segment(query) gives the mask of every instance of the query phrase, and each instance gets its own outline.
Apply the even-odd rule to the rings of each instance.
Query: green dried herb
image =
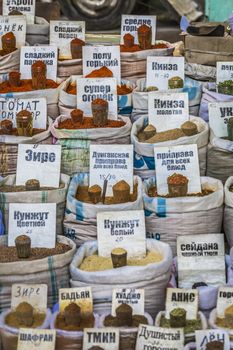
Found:
[[[231,80],[227,80],[223,82],[220,82],[218,85],[218,93],[229,95],[233,95],[233,81]]]

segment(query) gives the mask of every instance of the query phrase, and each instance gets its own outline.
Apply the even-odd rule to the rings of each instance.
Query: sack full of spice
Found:
[[[134,170],[135,174],[139,175],[144,179],[149,177],[154,176],[155,172],[154,151],[154,146],[170,146],[192,144],[197,144],[199,157],[200,173],[201,175],[205,175],[206,169],[206,156],[208,141],[209,133],[209,129],[208,124],[201,119],[197,117],[190,117],[190,121],[196,124],[198,131],[198,133],[192,136],[182,136],[184,135],[181,131],[181,129],[172,129],[175,131],[169,132],[169,137],[167,137],[167,132],[156,135],[155,136],[156,141],[153,141],[153,137],[149,140],[141,142],[140,143],[138,135],[148,124],[148,118],[145,116],[140,118],[132,125],[131,136],[131,142],[134,146]]]
[[[147,237],[157,239],[170,244],[174,255],[176,255],[176,240],[178,235],[193,234],[202,234],[203,232],[212,234],[221,232],[223,213],[223,200],[224,196],[222,182],[216,179],[207,177],[201,177],[202,193],[180,197],[171,198],[167,197],[159,197],[156,190],[156,181],[155,177],[151,177],[143,182],[143,198],[146,217],[146,227]]]
[[[145,288],[145,311],[149,313],[153,318],[158,311],[164,309],[165,293],[166,287],[170,277],[172,262],[172,254],[170,246],[165,243],[150,239],[146,241],[147,243],[147,256],[143,259],[128,261],[128,266],[113,269],[111,258],[102,258],[98,256],[98,248],[97,241],[86,242],[79,248],[73,259],[70,267],[71,277],[71,287],[80,287],[88,286],[92,287],[94,306],[94,310],[99,314],[111,311],[112,297],[112,290],[115,288]]]
[[[81,173],[73,176],[68,190],[64,224],[64,234],[75,241],[78,246],[87,241],[95,240],[97,236],[97,226],[96,217],[98,212],[113,211],[136,210],[143,209],[142,194],[142,183],[140,178],[135,176],[134,179],[134,193],[132,196],[132,201],[126,203],[114,204],[112,198],[107,198],[105,204],[101,202],[94,204],[88,201],[88,197],[89,173]]]
[[[33,24],[27,24],[26,38],[26,42],[29,43],[30,46],[33,46],[37,44],[44,44],[44,45],[49,43],[49,22],[44,18],[35,16],[35,23]]]
[[[63,222],[65,210],[66,202],[66,195],[68,188],[70,179],[68,175],[61,174],[60,184],[60,188],[42,188],[38,191],[27,191],[25,186],[16,186],[16,175],[10,175],[0,180],[0,208],[4,215],[4,221],[6,229],[6,235],[7,233],[8,222],[9,216],[9,203],[56,203],[56,234],[59,235],[63,234]]]

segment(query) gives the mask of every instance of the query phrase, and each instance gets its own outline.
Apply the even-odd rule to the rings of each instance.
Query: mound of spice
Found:
[[[233,95],[233,80],[227,80],[223,82],[221,82],[219,83],[217,89],[218,89],[218,93],[223,94],[229,95]]]
[[[18,305],[16,309],[11,311],[6,317],[5,322],[8,326],[19,329],[20,328],[36,328],[41,327],[46,317],[46,313],[40,313],[32,307],[29,303],[25,302],[23,302]]]
[[[113,77],[113,74],[111,70],[105,66],[102,67],[93,71],[84,77],[89,78],[109,78]]]
[[[167,198],[171,198],[173,197],[169,194],[165,196],[162,196],[158,195],[157,188],[156,186],[152,186],[148,189],[148,193],[147,193],[149,197],[158,197]],[[211,189],[202,189],[202,191],[201,193],[197,193],[187,194],[188,197],[192,197],[194,196],[201,197],[209,195],[213,193],[215,191]]]
[[[12,128],[12,130],[8,132],[5,132],[5,130],[1,128],[0,131],[0,135],[7,135],[18,136],[22,136],[18,134],[18,129],[16,128]],[[32,131],[32,136],[34,136],[42,132],[46,131],[45,129],[41,129],[33,128]]]
[[[206,345],[206,350],[224,350],[224,343],[219,341],[210,341],[212,342],[208,342]]]
[[[187,121],[185,122],[181,125],[181,129],[186,136],[192,136],[198,134],[198,129],[196,124],[190,121]]]
[[[124,304],[122,304],[116,308],[115,313],[116,311],[116,317],[112,316],[113,315],[108,315],[105,317],[104,324],[105,327],[137,327],[140,325],[138,324],[143,324],[147,325],[148,321],[146,317],[142,315],[133,315],[133,311],[131,306],[123,303]]]
[[[20,79],[20,84],[21,85],[12,87],[10,84],[9,80],[5,81],[0,84],[0,93],[3,94],[9,93],[12,92],[26,92],[35,90],[33,87],[32,83],[32,79],[22,79],[21,81]],[[58,85],[55,81],[48,79],[46,81],[46,89],[55,89],[59,86]]]
[[[93,118],[91,117],[84,117],[82,123],[76,123],[74,127],[74,125],[71,119],[72,118],[69,118],[65,120],[60,122],[58,126],[58,129],[65,129],[69,130],[80,129],[85,129],[100,128],[103,126],[98,126],[94,125]],[[104,128],[119,128],[124,126],[125,124],[126,123],[120,120],[112,120],[108,119],[106,125],[105,124]]]
[[[134,44],[134,45],[130,47],[126,47],[125,45],[120,45],[120,50],[123,54],[125,51],[125,53],[129,52],[133,53],[134,52],[143,51],[143,49],[141,49],[139,45]],[[170,47],[167,44],[163,43],[158,43],[156,44],[151,46],[151,49],[166,49]]]
[[[70,303],[69,305],[65,307],[64,312],[60,312],[57,316],[55,323],[55,325],[56,329],[60,329],[68,331],[83,331],[84,328],[90,328],[94,327],[95,319],[93,314],[85,314],[81,313],[81,309],[78,305],[74,303]]]
[[[0,185],[0,192],[4,193],[15,192],[36,191],[34,190],[36,189],[30,189],[29,191],[29,187],[26,186],[26,182],[24,186],[22,185],[18,186],[14,185],[9,185],[3,184],[5,185]],[[55,190],[55,188],[49,187],[41,187],[40,186],[39,191],[42,191]],[[63,183],[61,183],[59,187],[59,189],[61,189],[65,187],[65,184]],[[56,189],[57,191],[57,188]]]
[[[0,50],[0,56],[4,56],[9,54],[17,50],[16,45],[16,38],[13,32],[9,32],[1,36],[2,47],[2,50]]]
[[[125,181],[123,180],[118,182],[112,187],[113,193],[113,198],[114,202],[118,204],[119,203],[125,203],[130,201],[130,187],[128,183]]]
[[[188,189],[188,182],[189,182],[188,178],[181,174],[180,174],[175,173],[170,176],[169,176],[167,180],[169,195],[172,197],[182,197],[187,195]]]

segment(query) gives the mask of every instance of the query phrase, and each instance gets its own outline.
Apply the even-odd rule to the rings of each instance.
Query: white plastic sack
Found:
[[[214,329],[221,329],[226,331],[229,335],[231,340],[233,339],[233,329],[226,328],[220,327],[216,324],[217,313],[217,309],[215,309],[210,313],[209,322],[208,320],[209,324],[209,328]]]
[[[192,117],[191,115],[190,120],[197,125],[199,133],[195,135],[188,137],[187,136],[174,140],[167,141],[154,144],[139,142],[137,136],[138,132],[144,128],[148,123],[148,117],[143,117],[139,118],[132,126],[131,135],[131,142],[134,146],[134,173],[141,176],[146,179],[149,175],[145,172],[149,170],[152,177],[155,173],[154,147],[173,146],[178,145],[197,144],[199,157],[200,173],[201,175],[205,175],[206,171],[206,155],[209,133],[209,128],[207,123],[198,117]]]
[[[194,63],[190,63],[186,62],[185,65],[185,75],[186,75],[194,79],[204,81],[215,81],[216,79],[216,67],[203,65]]]
[[[39,17],[35,17],[35,23],[33,24],[27,24],[26,38],[26,42],[31,46],[35,45],[36,44],[40,44],[38,45],[44,44],[44,45],[49,43],[49,31],[50,27],[49,23],[45,18]]]
[[[163,261],[156,263],[152,263],[145,266],[130,266],[103,271],[93,272],[88,272],[78,269],[85,257],[89,256],[97,252],[98,246],[96,241],[84,243],[78,250],[70,266],[71,280],[71,287],[79,287],[90,286],[92,289],[94,305],[95,311],[99,314],[106,312],[111,312],[112,290],[115,288],[145,288],[145,311],[149,313],[153,318],[156,315],[158,311],[164,308],[166,286],[170,278],[172,262],[172,253],[169,245],[155,240],[147,240],[147,250],[152,250],[160,252],[163,256]]]
[[[0,83],[2,83],[4,81],[8,80],[9,74],[12,71],[19,71],[20,61],[20,51],[18,48],[17,50],[9,54],[4,56],[0,56]]]
[[[78,201],[75,197],[78,187],[79,186],[89,186],[89,174],[85,173],[75,174],[72,179],[68,190],[67,199],[66,210],[64,222],[64,234],[68,237],[74,240],[78,246],[87,241],[94,241],[97,237],[97,225],[96,218],[98,212],[113,211],[139,210],[143,209],[142,192],[142,183],[140,177],[134,177],[134,183],[138,183],[138,192],[137,201],[119,204],[105,205],[100,203],[98,204],[94,204],[86,203]]]
[[[233,247],[233,192],[230,192],[229,189],[230,185],[232,185],[233,183],[233,176],[232,176],[227,179],[227,180],[224,187],[225,197],[224,217],[224,231],[230,248]]]

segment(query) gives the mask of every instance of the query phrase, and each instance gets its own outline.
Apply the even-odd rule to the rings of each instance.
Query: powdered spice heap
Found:
[[[148,324],[148,321],[146,317],[142,315],[133,315],[133,311],[131,306],[127,304],[121,304],[121,305],[117,307],[115,311],[116,313],[116,317],[115,317],[111,315],[106,316],[105,320],[104,321],[104,326],[109,327],[138,327],[140,323],[141,324]]]
[[[9,32],[5,34],[4,34],[1,39],[2,43],[2,50],[0,51],[0,55],[3,56],[11,53],[17,50],[16,45],[16,38],[13,32]]]
[[[74,126],[73,122],[72,122],[71,118],[60,122],[57,128],[60,129],[74,130],[75,129],[85,129],[102,128],[101,124],[100,126],[98,126],[94,125],[93,118],[91,117],[85,117],[83,118],[83,122],[82,124],[78,123]],[[119,128],[124,126],[125,124],[126,123],[121,120],[112,120],[108,119],[107,122],[107,124],[103,127],[108,128]]]
[[[106,78],[110,77],[109,78],[113,77],[113,74],[111,70],[105,66],[104,66],[99,69],[97,69],[93,71],[84,77],[89,78]]]
[[[33,91],[34,89],[32,85],[32,79],[22,79],[24,80],[20,80],[20,85],[18,86],[12,87],[9,82],[9,80],[4,82],[0,83],[0,93],[3,94],[15,92],[26,92]],[[58,85],[55,81],[48,79],[46,81],[46,89],[55,89],[59,86]]]
[[[134,46],[134,36],[129,33],[125,34],[123,38],[124,42],[124,46],[128,48],[130,48]]]
[[[18,320],[18,323],[26,327],[31,327],[33,323],[33,308],[30,304],[26,302],[21,302],[17,307],[15,312]]]
[[[64,316],[65,322],[67,326],[75,327],[79,327],[81,323],[81,309],[78,305],[74,303],[70,303],[64,310]]]
[[[124,203],[129,202],[130,198],[130,187],[128,183],[126,181],[122,180],[121,180],[112,187],[113,193],[113,195],[115,203]]]
[[[76,304],[75,303],[71,303],[65,308],[63,313],[60,312],[57,316],[55,324],[56,329],[62,329],[68,331],[83,331],[84,328],[91,328],[93,327],[95,322],[94,315],[92,314],[82,314],[81,311],[80,307]]]
[[[26,302],[23,302],[18,305],[16,309],[11,311],[6,317],[5,321],[6,325],[15,328],[19,329],[20,328],[36,328],[41,327],[46,317],[46,314],[44,313],[37,312],[31,305]]]
[[[70,44],[71,53],[72,55],[72,59],[81,59],[82,57],[82,47],[85,46],[85,42],[80,39],[76,38],[72,40]]]

